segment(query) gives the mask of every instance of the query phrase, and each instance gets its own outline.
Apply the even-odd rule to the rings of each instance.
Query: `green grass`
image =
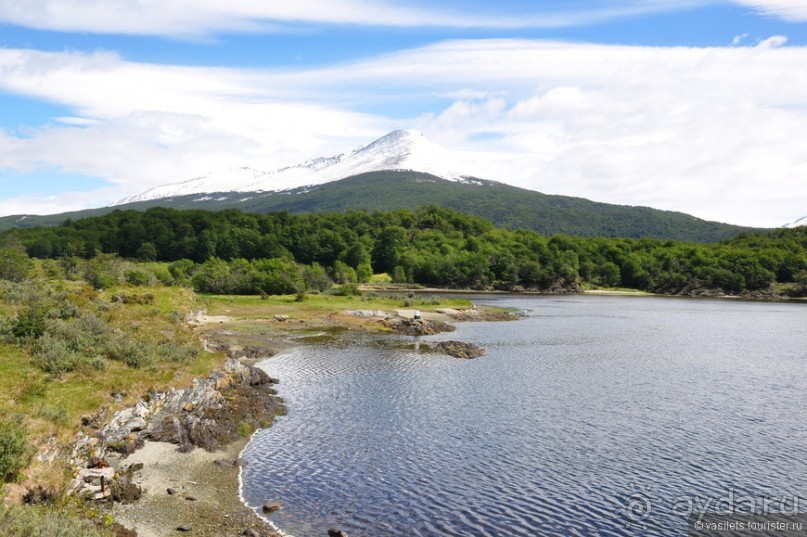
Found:
[[[338,313],[348,310],[368,309],[393,311],[398,309],[417,307],[425,311],[434,311],[440,309],[469,307],[472,303],[466,299],[424,296],[416,295],[409,297],[409,293],[402,293],[394,295],[387,294],[374,296],[367,292],[363,297],[347,297],[325,294],[309,294],[304,301],[298,302],[295,295],[269,296],[265,298],[254,296],[202,295],[200,300],[210,315],[223,315],[243,319],[257,319],[271,317],[275,315],[288,315],[295,318],[308,318],[330,313]],[[408,306],[404,305],[407,300],[412,303]]]
[[[64,510],[34,506],[10,506],[6,507],[0,506],[0,526],[4,537],[112,537],[113,533],[108,530],[100,530],[87,520],[78,520]]]
[[[197,335],[179,321],[194,307],[195,297],[189,290],[175,287],[122,287],[111,289],[99,294],[81,284],[69,283],[63,286],[71,291],[71,298],[83,312],[91,312],[118,334],[128,334],[152,348],[181,349],[191,345],[199,349],[195,358],[177,360],[170,356],[153,355],[144,367],[132,368],[119,361],[107,359],[103,360],[105,366],[101,371],[83,363],[76,370],[54,378],[36,367],[32,361],[32,346],[0,341],[0,419],[9,419],[12,415],[23,414],[33,444],[41,449],[46,445],[67,445],[78,431],[82,417],[94,414],[103,406],[112,410],[130,404],[151,391],[188,385],[193,378],[204,376],[224,362],[222,355],[200,351]],[[64,477],[62,465],[35,463],[25,472],[28,478],[57,487]],[[113,303],[107,302],[115,293],[154,293],[154,303],[146,305]],[[4,305],[5,314],[10,315],[21,306]],[[126,397],[119,401],[112,398],[111,393],[126,393]],[[51,283],[53,289],[61,284]]]

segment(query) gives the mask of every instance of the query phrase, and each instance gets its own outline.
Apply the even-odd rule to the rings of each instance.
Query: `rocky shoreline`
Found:
[[[70,457],[70,463],[76,470],[71,492],[104,507],[120,524],[115,527],[118,537],[168,537],[179,532],[206,537],[225,535],[245,535],[255,537],[278,537],[282,534],[240,500],[240,467],[247,463],[239,456],[254,431],[269,426],[274,418],[285,413],[285,409],[273,386],[278,382],[253,365],[258,361],[273,355],[276,351],[261,345],[257,347],[225,343],[217,331],[202,331],[200,339],[207,350],[226,353],[228,358],[222,369],[211,372],[207,378],[194,380],[189,388],[150,394],[132,406],[110,415],[105,410],[83,420],[83,426]],[[391,314],[379,311],[345,312],[348,316],[361,318],[362,325],[410,336],[421,336],[453,331],[455,327],[444,321],[497,321],[515,319],[514,314],[470,308],[425,313],[423,319],[414,317],[414,311],[401,310]],[[468,360],[485,354],[484,349],[475,345],[453,341],[437,343],[431,350]],[[224,317],[214,317],[206,324],[203,313],[196,312],[189,320],[191,325],[226,324],[238,321]],[[268,513],[283,509],[277,499],[268,499],[263,512]],[[273,340],[273,345],[288,346],[289,340],[282,337]],[[289,325],[289,319],[271,318],[270,323]],[[329,529],[327,535],[347,536],[342,530]]]
[[[108,418],[104,412],[84,420],[82,432],[74,447],[69,461],[77,470],[72,486],[73,493],[105,507],[123,527],[115,527],[119,537],[161,537],[182,532],[203,536],[244,535],[275,537],[280,535],[239,500],[239,467],[246,463],[239,455],[254,430],[268,426],[275,417],[286,411],[273,386],[277,382],[259,369],[230,357],[221,370],[213,371],[206,379],[195,379],[189,388],[160,393],[154,393]]]

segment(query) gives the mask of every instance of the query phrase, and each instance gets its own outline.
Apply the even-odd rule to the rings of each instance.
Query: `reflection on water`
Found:
[[[272,358],[262,365],[282,382],[278,387],[290,410],[269,429],[258,433],[245,453],[251,464],[244,469],[244,496],[256,508],[266,499],[281,499],[285,509],[272,516],[277,525],[298,537],[320,536],[333,525],[355,536],[683,535],[687,527],[680,508],[682,499],[724,498],[729,493],[755,497],[807,496],[807,416],[803,395],[807,380],[807,309],[804,305],[628,297],[495,297],[495,304],[527,310],[525,319],[508,323],[465,323],[452,334],[423,338],[423,344],[451,338],[485,345],[488,356],[470,362],[416,351],[413,338],[337,335],[326,344],[300,347]]]

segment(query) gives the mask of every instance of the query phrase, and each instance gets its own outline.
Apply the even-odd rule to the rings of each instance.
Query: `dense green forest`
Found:
[[[350,209],[374,211],[411,210],[431,204],[487,219],[498,226],[511,229],[526,228],[546,235],[561,234],[589,237],[603,236],[710,242],[731,238],[745,231],[761,230],[702,220],[687,214],[650,208],[609,204],[569,196],[549,195],[493,181],[474,179],[451,181],[423,173],[399,171],[383,171],[362,174],[329,183],[277,192],[226,192],[189,195],[130,203],[117,208],[124,210],[134,209],[141,211],[157,206],[170,208],[215,210],[236,209],[252,213],[280,211],[313,213],[341,212]],[[58,215],[0,217],[0,230],[60,224],[68,218],[76,219],[107,214],[116,208],[106,207]]]
[[[191,284],[200,292],[285,294],[327,288],[333,282],[345,284],[368,281],[372,274],[386,272],[397,282],[458,288],[575,291],[587,286],[624,287],[669,294],[773,294],[804,295],[807,284],[807,228],[742,235],[720,243],[706,244],[643,239],[589,238],[556,235],[548,238],[533,231],[501,229],[484,219],[429,205],[415,210],[305,214],[274,213],[255,214],[229,210],[215,212],[153,208],[146,211],[116,211],[102,216],[66,222],[63,226],[8,231],[2,236],[5,243],[32,257],[53,260],[47,265],[55,275],[83,277],[99,288],[122,277],[134,282],[149,277],[131,269],[128,274],[111,274],[109,253],[124,258],[170,263],[154,275],[163,282]],[[0,264],[0,276],[13,270],[11,253]],[[77,274],[80,259],[89,260],[82,265],[83,274]]]

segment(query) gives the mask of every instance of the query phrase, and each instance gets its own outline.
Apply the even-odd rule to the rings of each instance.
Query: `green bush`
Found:
[[[179,285],[185,285],[189,283],[194,272],[197,268],[196,264],[192,260],[186,259],[182,259],[172,263],[168,266],[168,270],[173,279],[173,283]]]
[[[74,303],[69,300],[63,300],[55,307],[51,310],[50,314],[57,317],[61,319],[66,319],[78,317],[80,313],[79,307]]]
[[[355,283],[344,283],[336,288],[333,294],[340,296],[357,296],[362,295],[358,285]]]
[[[36,343],[32,360],[35,365],[44,371],[58,377],[74,370],[79,363],[80,357],[75,351],[71,349],[67,341],[51,335],[50,333],[45,333]]]
[[[86,281],[96,289],[101,290],[112,287],[117,284],[117,279],[114,275],[98,270],[89,270],[85,275]]]
[[[31,307],[17,315],[11,326],[11,332],[14,337],[18,339],[36,339],[42,336],[46,329],[46,325],[45,310]]]
[[[170,286],[175,284],[174,278],[169,270],[166,266],[161,265],[151,269],[153,276],[161,283],[165,286]]]
[[[151,364],[153,361],[150,346],[140,342],[126,333],[117,333],[105,342],[104,349],[106,356],[110,359],[122,362],[128,366],[134,368],[139,368]]]
[[[6,280],[18,282],[29,278],[33,270],[33,263],[29,257],[24,253],[12,248],[2,248],[0,251],[0,280]]]
[[[135,269],[131,269],[124,272],[124,277],[127,283],[134,286],[145,286],[151,284],[151,277],[149,273],[143,270]]]
[[[157,354],[162,360],[170,362],[188,362],[194,360],[198,355],[199,348],[191,345],[183,345],[170,340],[161,344],[157,348]]]
[[[30,462],[34,453],[34,449],[28,442],[28,432],[20,417],[7,421],[0,421],[0,483],[14,482],[20,473]],[[7,528],[4,524],[0,523],[0,528]]]
[[[98,256],[88,262],[84,274],[85,280],[96,289],[100,290],[109,288],[117,284],[121,278],[121,260],[112,256]]]
[[[356,271],[357,278],[360,283],[365,283],[369,282],[373,275],[372,267],[369,262],[367,263],[362,263],[355,269]]]

